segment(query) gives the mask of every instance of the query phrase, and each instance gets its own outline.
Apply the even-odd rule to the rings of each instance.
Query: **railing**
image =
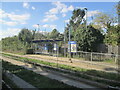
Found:
[[[100,61],[113,60],[116,64],[119,59],[120,59],[120,55],[114,54],[103,53],[89,52],[78,51],[78,53],[77,51],[74,55],[73,53],[73,57],[84,58],[85,60],[94,61]]]

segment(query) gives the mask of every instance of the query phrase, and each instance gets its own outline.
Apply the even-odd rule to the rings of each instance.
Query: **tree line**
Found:
[[[65,37],[65,43],[67,44],[69,40],[69,29],[71,33],[71,41],[77,41],[78,46],[78,50],[85,51],[96,51],[97,44],[98,45],[102,43],[112,45],[119,45],[120,43],[120,26],[114,24],[117,23],[118,19],[118,17],[114,17],[111,13],[111,15],[104,13],[98,13],[94,18],[91,23],[87,24],[85,23],[87,22],[84,18],[85,14],[85,10],[79,9],[75,9],[72,13],[71,19],[70,19],[65,28],[64,33],[61,34],[57,29],[53,29],[52,32],[47,32],[41,33],[35,30],[30,30],[26,28],[24,28],[20,31],[18,35],[11,37],[2,38],[2,39],[0,42],[2,42],[2,49],[3,51],[16,52],[25,52],[25,50],[31,48],[32,46],[32,40],[43,39],[59,39],[64,40]],[[119,3],[116,7],[116,12],[119,16],[120,14],[120,5]],[[60,48],[64,43],[64,41],[62,41],[60,42],[59,43]]]

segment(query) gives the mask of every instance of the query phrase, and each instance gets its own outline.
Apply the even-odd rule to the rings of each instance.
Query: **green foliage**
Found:
[[[115,45],[113,46],[118,45],[120,44],[120,26],[111,26],[108,30],[107,34],[106,32],[104,43],[105,42],[106,44]]]
[[[117,12],[118,15],[120,15],[120,0],[116,6]]]
[[[1,40],[2,44],[2,50],[5,51],[11,52],[18,51],[24,51],[25,47],[26,48],[23,44],[18,38],[17,36],[12,36],[14,37],[10,37],[4,38]]]
[[[78,48],[78,49],[84,51],[95,51],[96,48],[93,47],[98,47],[96,46],[100,43],[102,43],[104,37],[103,37],[102,33],[98,30],[92,27],[93,26],[88,26],[86,31],[86,27],[85,29],[83,25],[83,27],[81,26],[80,26],[75,33],[74,38],[75,42],[76,40],[79,47]]]
[[[95,18],[93,22],[97,24],[98,26],[99,27],[107,29],[110,28],[111,25],[117,22],[117,18],[112,16],[113,15],[111,15],[104,13],[98,13]]]
[[[58,39],[59,34],[61,34],[56,30],[58,29],[53,29],[52,32],[51,32],[49,37],[52,39]]]
[[[31,31],[27,29],[25,29],[25,28],[21,30],[18,35],[20,41],[21,40],[24,44],[25,46],[28,42],[30,44],[32,40],[33,36]]]
[[[36,32],[34,37],[34,41],[35,40],[45,39],[45,37],[42,33]]]
[[[85,15],[85,11],[80,9],[77,9],[73,11],[71,18],[69,22],[69,24],[68,22],[66,27],[65,28],[65,32],[64,30],[65,36],[66,41],[68,41],[69,34],[69,30],[71,30],[71,39],[73,39],[73,37],[74,37],[72,33],[75,32],[81,23],[83,19],[83,18]]]

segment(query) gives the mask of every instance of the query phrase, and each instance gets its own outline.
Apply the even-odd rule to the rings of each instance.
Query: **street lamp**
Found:
[[[86,8],[84,8],[86,17],[85,25],[86,23],[86,30],[87,28],[87,13],[88,9]]]
[[[38,32],[39,30],[39,26],[41,25],[37,24],[38,26]]]
[[[70,58],[69,59],[72,64],[71,55],[71,42],[70,44],[71,38],[71,32],[72,26],[70,26],[69,31],[69,56]]]

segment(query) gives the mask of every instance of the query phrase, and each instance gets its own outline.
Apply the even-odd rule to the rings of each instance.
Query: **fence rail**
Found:
[[[120,55],[114,54],[100,53],[93,52],[89,52],[77,51],[79,52],[75,52],[77,53],[72,56],[75,57],[84,58],[85,60],[94,61],[108,61],[109,62],[110,61],[114,61],[112,62],[118,63],[118,60],[120,60]]]
[[[113,63],[118,64],[118,63],[120,60],[120,55],[116,54],[101,53],[93,52],[78,51],[77,51],[76,53],[71,53],[71,57],[73,58],[82,59],[88,61],[94,61],[105,62],[109,62]],[[66,51],[65,55],[62,51],[62,53],[55,51],[57,52],[50,52],[46,53],[42,52],[36,52],[36,54],[44,54],[52,56],[56,56],[61,57],[59,56],[64,56],[69,58],[69,55]]]

